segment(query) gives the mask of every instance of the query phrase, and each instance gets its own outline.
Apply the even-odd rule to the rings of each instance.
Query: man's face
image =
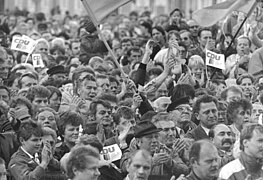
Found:
[[[216,124],[217,124],[218,120],[218,112],[216,104],[214,102],[210,102],[208,103],[201,103],[200,106],[200,110],[197,116],[197,119],[200,120],[201,125],[209,129]]]
[[[52,75],[52,79],[53,78],[55,83],[57,84],[61,84],[65,81],[66,77],[64,73],[59,73]]]
[[[222,123],[227,124],[227,115],[226,110],[219,110],[218,113],[218,123]]]
[[[244,93],[244,95],[251,95],[252,91],[251,93],[251,89],[253,84],[251,79],[249,78],[246,78],[242,79],[242,81],[240,85],[243,89]]]
[[[263,133],[258,130],[254,130],[253,133],[253,134],[250,140],[247,140],[247,139],[243,141],[244,148],[244,152],[248,155],[255,158],[259,159],[263,159]]]
[[[86,167],[84,170],[78,171],[78,169],[75,173],[75,175],[74,179],[81,180],[97,180],[100,174],[99,169],[99,159],[94,157],[89,156],[87,157],[89,161],[87,162]]]
[[[110,82],[110,92],[111,90],[112,94],[117,95],[118,93],[118,86],[117,82]]]
[[[6,59],[3,63],[0,63],[0,78],[4,80],[7,79],[9,73],[10,65],[9,67],[8,63]]]
[[[9,103],[10,98],[8,93],[7,90],[3,89],[0,89],[0,100],[2,100],[6,102],[8,105]]]
[[[74,126],[71,124],[67,124],[65,128],[64,135],[64,141],[67,142],[76,144],[74,143],[77,141],[79,133],[79,126]]]
[[[180,36],[182,40],[182,41],[188,48],[191,44],[191,40],[189,35],[191,34],[188,32],[184,32],[180,34]]]
[[[39,108],[47,107],[48,105],[48,98],[46,97],[47,98],[41,97],[36,96],[32,102],[33,108],[36,112]]]
[[[189,104],[182,104],[178,106],[172,111],[174,118],[176,118],[177,119],[179,124],[185,122],[187,122],[191,120],[192,108]]]
[[[105,125],[108,125],[112,123],[112,118],[111,113],[112,115],[112,110],[106,107],[101,104],[98,104],[96,109],[96,113],[95,118],[97,122]]]
[[[193,22],[189,24],[189,29],[193,37],[197,37],[198,36],[198,32],[200,27],[194,22]]]
[[[37,80],[28,76],[26,76],[22,78],[21,81],[21,89],[25,88],[29,88],[38,84]]]
[[[42,34],[42,38],[46,39],[48,42],[52,40],[52,34],[48,32]]]
[[[55,116],[52,112],[48,111],[44,111],[40,113],[39,113],[37,117],[37,123],[42,127],[48,127],[56,131],[57,127],[56,123]]]
[[[195,160],[192,166],[195,173],[200,179],[213,179],[218,176],[219,165],[218,164],[218,153],[217,148],[209,144],[204,144],[200,150],[199,161],[197,161]]]
[[[155,93],[155,99],[158,99],[160,97],[167,97],[168,95],[168,90],[164,82],[157,90]]]
[[[237,40],[237,48],[236,46],[237,54],[240,54],[238,55],[242,56],[246,54],[249,54],[250,50],[249,43],[248,39],[242,38],[241,38]]]
[[[135,130],[132,128],[137,124],[136,123],[136,122],[134,117],[129,119],[127,119],[123,117],[121,117],[120,120],[119,125],[117,125],[117,130],[118,128],[119,132],[121,132],[127,129],[128,128],[130,128],[130,130],[131,131]],[[129,127],[133,127],[131,128]]]
[[[41,148],[42,138],[43,137],[37,137],[34,135],[32,135],[29,139],[25,141],[26,140],[22,140],[21,142],[22,146],[26,151],[32,155],[33,155],[38,152],[39,152],[40,148]]]
[[[6,177],[7,173],[6,169],[5,164],[0,164],[0,180],[7,180],[7,175]]]
[[[200,45],[204,48],[209,40],[212,40],[212,32],[211,31],[207,31],[205,30],[201,32],[199,40],[200,41]]]
[[[231,148],[233,144],[233,141],[231,131],[228,126],[227,126],[224,124],[218,124],[214,129],[214,135],[213,142],[217,148],[226,151],[230,151]]]
[[[54,94],[50,97],[49,102],[49,106],[56,111],[58,111],[59,108],[61,103],[61,98],[56,94],[58,93],[52,93]]]
[[[234,110],[234,118],[233,120],[237,126],[243,127],[245,125],[243,124],[249,123],[251,116],[251,110],[247,109],[246,111],[243,107],[239,107],[238,109]]]
[[[126,41],[128,42],[122,42],[121,46],[124,53],[125,52],[130,48],[133,46],[132,45],[131,41]]]
[[[140,149],[144,149],[146,150],[152,154],[154,154],[159,147],[160,143],[159,145],[159,133],[153,133],[155,134],[151,134],[144,136],[143,137],[138,139],[138,145]]]
[[[92,99],[97,96],[97,85],[95,81],[84,80],[81,84],[78,90],[78,95],[79,93],[80,98],[87,100]]]
[[[262,105],[258,103],[254,103],[253,106],[252,114],[251,119],[250,123],[251,122],[254,123],[258,123],[260,115],[263,115],[263,107]]]
[[[109,79],[97,79],[98,89],[99,93],[98,91],[99,94],[104,93],[109,93],[110,89],[110,84]]]
[[[131,62],[136,62],[141,61],[142,57],[142,53],[139,51],[131,51],[131,54],[129,60]]]
[[[72,45],[72,51],[73,55],[79,55],[80,49],[80,42],[73,42]]]
[[[161,32],[156,29],[153,29],[152,32],[152,37],[155,42],[159,43],[164,42],[164,37]]]
[[[160,130],[161,143],[162,143],[169,147],[173,145],[173,143],[176,138],[177,133],[176,132],[176,127],[174,122],[172,121],[161,121],[160,120],[159,125],[162,130],[161,132]]]
[[[128,165],[127,170],[129,174],[128,175],[129,179],[132,180],[148,180],[149,174],[150,176],[151,168],[151,159],[149,158],[147,158],[141,155],[141,153],[137,153],[133,158],[130,164]]]
[[[230,91],[227,92],[226,101],[228,103],[232,102],[236,100],[240,100],[242,96],[241,94],[233,91],[228,90]]]

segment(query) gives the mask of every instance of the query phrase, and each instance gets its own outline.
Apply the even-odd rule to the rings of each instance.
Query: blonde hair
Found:
[[[190,57],[188,63],[188,67],[191,69],[198,66],[204,67],[205,66],[204,61],[202,57],[198,55],[194,55]]]

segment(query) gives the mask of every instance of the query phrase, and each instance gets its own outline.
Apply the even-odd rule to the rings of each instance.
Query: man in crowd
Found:
[[[221,158],[220,161],[219,167],[221,168],[223,166],[234,159],[232,152],[232,150],[234,142],[234,138],[230,129],[227,125],[223,124],[216,124],[209,132],[209,136],[216,147],[217,148],[219,157]]]
[[[186,137],[191,138],[195,140],[208,139],[209,137],[208,135],[210,130],[213,126],[217,124],[218,120],[218,109],[217,111],[218,102],[216,98],[212,96],[208,95],[203,95],[205,96],[202,96],[198,99],[196,101],[193,108],[193,113],[198,121],[199,121],[199,126],[186,134]]]
[[[189,153],[189,157],[191,165],[191,173],[185,178],[188,180],[195,180],[199,179],[206,180],[216,180],[218,177],[219,168],[218,163],[218,155],[217,148],[210,141],[206,140],[200,140],[196,142],[195,142],[192,146]]]
[[[263,126],[258,124],[252,124],[245,126],[241,133],[240,137],[241,153],[238,159],[233,160],[222,168],[219,174],[219,178],[223,180],[240,179],[258,179],[262,178],[262,174],[263,172],[262,167],[263,151],[262,153],[263,139]]]
[[[188,173],[188,169],[186,165],[182,162],[174,161],[172,157],[166,152],[162,150],[161,151],[159,137],[160,139],[159,134],[160,131],[154,124],[147,120],[138,123],[135,127],[135,133],[136,143],[137,147],[141,150],[145,150],[149,152],[153,158],[152,161],[152,168],[151,175],[165,175],[169,177],[170,177],[175,174],[175,177],[179,177],[180,174],[186,174]],[[127,170],[127,166],[129,154],[130,154],[134,151],[133,147],[130,146],[130,148],[126,150],[122,156],[120,164],[120,166],[125,173]]]
[[[21,145],[17,152],[13,155],[9,163],[9,167],[8,168],[12,175],[16,180],[25,179],[39,179],[45,175],[45,172],[48,166],[52,161],[52,157],[50,156],[51,152],[51,144],[47,141],[45,142],[41,152],[41,163],[36,155],[39,151],[42,143],[41,139],[43,135],[41,128],[37,126],[37,124],[32,121],[22,123],[18,136]]]

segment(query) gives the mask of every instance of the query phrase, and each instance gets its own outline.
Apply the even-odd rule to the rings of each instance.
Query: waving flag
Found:
[[[132,0],[83,0],[81,1],[86,1],[90,9],[95,17],[94,21],[99,22],[105,18],[105,17],[118,8],[131,1]],[[93,15],[89,13],[90,17],[91,16]]]
[[[249,11],[256,2],[256,0],[226,0],[224,2],[207,7],[204,8],[196,11],[193,14],[193,18],[200,26],[204,27],[208,27],[213,25],[216,24],[219,20],[223,19],[233,11],[240,11],[246,13],[250,12]]]

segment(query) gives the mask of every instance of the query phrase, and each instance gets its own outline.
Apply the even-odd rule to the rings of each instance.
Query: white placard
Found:
[[[206,51],[206,65],[209,66],[215,67],[223,70],[225,69],[225,56],[222,54],[218,54],[214,52],[207,50]]]
[[[113,144],[115,145],[112,145],[104,147],[103,148],[102,152],[100,153],[101,157],[101,159],[103,159],[110,162],[113,162],[118,160],[121,159],[122,155],[122,151],[121,150],[117,144]]]
[[[28,53],[31,54],[33,51],[37,43],[36,41],[26,36],[21,36],[23,37],[13,37],[12,43],[11,45],[11,49],[14,50],[15,50]]]
[[[33,66],[36,68],[40,68],[38,67],[42,68],[45,67],[44,63],[43,62],[41,54],[32,54],[32,60]]]

